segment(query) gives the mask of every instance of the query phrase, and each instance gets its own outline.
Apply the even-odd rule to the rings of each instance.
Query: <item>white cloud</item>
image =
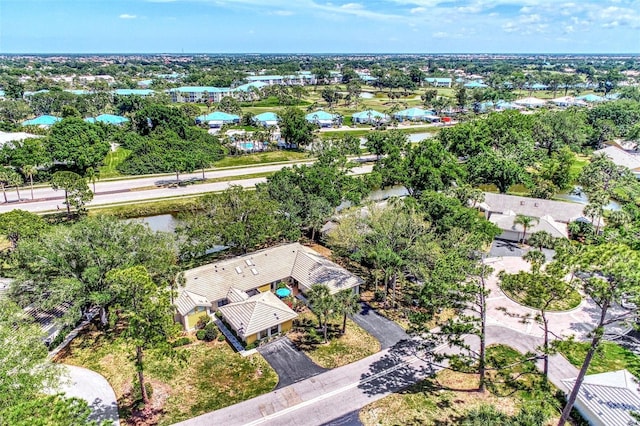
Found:
[[[426,12],[428,10],[424,7],[417,7],[410,9],[410,13],[413,14],[418,14]]]
[[[449,34],[445,32],[437,32],[431,35],[433,36],[431,37],[440,39],[449,37]]]
[[[118,18],[123,19],[133,19],[137,18],[137,15],[126,14],[122,14],[118,16],[120,17]]]
[[[270,14],[280,16],[289,16],[294,15],[294,12],[289,10],[276,10],[278,11],[270,12]]]

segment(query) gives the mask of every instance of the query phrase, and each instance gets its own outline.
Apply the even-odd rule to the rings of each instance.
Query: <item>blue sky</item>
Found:
[[[358,1],[286,0],[0,0],[0,53],[119,53],[196,52],[219,53],[271,52],[316,53],[384,52],[397,53],[489,52],[594,53],[640,53],[640,0],[362,0]]]

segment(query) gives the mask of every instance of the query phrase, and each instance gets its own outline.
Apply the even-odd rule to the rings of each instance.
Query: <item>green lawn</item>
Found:
[[[167,425],[249,399],[272,390],[278,382],[277,375],[259,353],[245,358],[234,352],[226,342],[197,342],[178,348],[176,357],[167,357],[151,350],[145,352],[146,376],[153,388],[152,406],[156,417],[146,424]],[[130,401],[132,382],[136,372],[133,362],[134,348],[115,333],[103,333],[94,329],[83,333],[58,357],[57,361],[88,368],[105,376],[114,389],[118,399],[121,418],[125,420],[131,416]]]
[[[103,167],[102,165],[99,171],[101,179],[107,178],[118,177],[122,174],[115,168],[125,160],[128,155],[130,155],[131,151],[120,147],[113,151],[109,151],[104,161]]]
[[[640,378],[640,358],[632,352],[615,343],[609,342],[603,342],[591,362],[588,370],[588,374],[594,374],[624,369],[628,370],[637,377]],[[556,342],[555,345],[560,353],[564,356],[576,367],[580,368],[585,358],[590,345],[586,342],[580,342],[568,340],[564,341]]]
[[[582,299],[579,293],[574,289],[572,289],[567,297],[561,300],[558,300],[551,303],[548,308],[549,311],[565,311],[570,310],[578,306]],[[540,309],[540,306],[535,306],[535,304],[528,300],[526,291],[517,293],[507,289],[501,285],[500,288],[509,298],[518,303],[525,306],[536,309]]]
[[[336,368],[357,361],[380,351],[380,344],[375,338],[351,320],[347,319],[347,326],[345,334],[341,335],[342,322],[338,319],[330,321],[328,329],[329,343],[322,343],[322,331],[314,332],[318,327],[317,318],[308,311],[304,311],[295,321],[295,329],[289,333],[289,337],[295,345],[305,352],[315,363],[325,368]]]
[[[444,369],[434,376],[402,391],[388,396],[364,407],[360,412],[360,419],[365,426],[382,425],[429,425],[452,426],[462,424],[468,412],[481,407],[492,406],[504,414],[513,415],[524,405],[535,406],[537,410],[542,410],[547,416],[547,424],[553,424],[557,421],[560,402],[554,398],[555,388],[544,389],[542,377],[535,369],[530,361],[508,369],[504,374],[498,375],[489,370],[487,391],[483,393],[476,392],[478,381],[478,375],[461,373]],[[511,365],[523,361],[523,355],[510,347],[501,345],[487,348],[489,367],[495,367]],[[515,382],[510,379],[518,377]]]
[[[236,156],[228,156],[218,161],[213,165],[216,167],[223,167],[244,166],[288,161],[303,160],[309,158],[308,153],[299,151],[289,150],[277,150],[275,151],[271,151],[249,154],[244,154]]]

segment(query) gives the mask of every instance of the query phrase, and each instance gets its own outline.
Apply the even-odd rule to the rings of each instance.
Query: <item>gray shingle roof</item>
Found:
[[[633,419],[629,413],[633,411],[636,412],[640,411],[640,395],[637,381],[629,371],[625,370],[591,375],[585,377],[576,401],[577,407],[585,407],[589,413],[581,413],[585,416],[597,418],[599,424],[610,426],[627,426],[632,423]],[[570,388],[574,387],[575,379],[562,381]]]
[[[632,154],[624,150],[614,146],[607,146],[609,147],[595,151],[594,154],[604,154],[609,158],[617,165],[626,167],[632,170],[640,169],[640,156]]]
[[[584,205],[575,203],[516,196],[510,195],[490,193],[485,193],[485,199],[484,204],[489,212],[503,214],[510,210],[517,214],[521,214],[539,218],[548,215],[558,222],[568,223],[583,215]]]
[[[219,309],[226,321],[235,328],[242,337],[246,337],[278,325],[297,317],[296,313],[271,292],[264,292],[253,296],[243,301],[233,303],[220,307]]]
[[[189,291],[183,291],[175,302],[175,304],[179,313],[184,316],[196,307],[201,306],[206,307],[210,306],[210,302],[206,298],[202,296]]]
[[[303,292],[314,283],[323,283],[328,285],[332,293],[361,284],[362,280],[309,248],[305,247],[298,243],[292,243],[258,251],[242,256],[184,271],[185,285],[184,290],[201,296],[212,302],[227,298],[231,288],[246,292],[264,285],[291,277],[300,282]]]
[[[555,238],[567,238],[568,236],[566,225],[555,221],[549,214],[541,217],[527,229],[527,234],[530,235],[535,232],[541,231],[545,231],[552,235]],[[492,214],[489,220],[501,229],[504,230],[523,232],[523,228],[522,225],[514,224],[514,221],[517,217],[514,212],[509,211],[504,214]]]

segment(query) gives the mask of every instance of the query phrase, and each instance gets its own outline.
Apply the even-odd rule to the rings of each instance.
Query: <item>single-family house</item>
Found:
[[[207,123],[210,128],[217,128],[221,127],[226,124],[234,124],[239,123],[241,117],[235,114],[231,114],[220,111],[216,111],[209,114],[197,116],[195,120],[197,124],[203,123]]]
[[[42,115],[30,120],[23,121],[21,124],[23,126],[30,126],[49,127],[62,120],[61,118],[49,115]]]
[[[339,114],[332,114],[322,110],[318,110],[305,115],[305,119],[309,122],[317,125],[320,127],[330,127],[340,121],[341,117]]]
[[[130,121],[128,118],[121,116],[109,114],[102,114],[95,117],[90,117],[83,119],[86,121],[92,123],[96,123],[98,122],[108,124],[117,125],[121,125]]]
[[[562,96],[564,97],[555,98],[550,101],[552,103],[560,107],[583,106],[587,106],[586,102],[571,96]]]
[[[3,146],[8,143],[10,144],[16,141],[21,141],[30,138],[39,138],[43,136],[35,135],[23,132],[6,132],[0,131],[0,146]]]
[[[627,426],[636,423],[630,413],[635,412],[640,412],[640,393],[638,389],[639,385],[637,380],[627,369],[618,371],[595,374],[585,376],[574,406],[591,426]],[[572,389],[575,383],[575,379],[563,380],[568,389]]]
[[[360,112],[352,114],[352,122],[356,123],[367,124],[372,124],[383,123],[389,121],[389,115],[381,113],[375,110],[367,110]]]
[[[432,110],[425,110],[419,107],[415,107],[396,112],[394,115],[395,118],[401,121],[405,120],[418,121],[438,121],[439,119]]]
[[[276,113],[272,112],[265,112],[255,116],[252,118],[255,124],[266,127],[273,126],[277,126],[279,119]]]
[[[581,100],[588,103],[598,103],[602,102],[606,100],[605,98],[594,94],[589,94],[577,97],[577,99]]]
[[[595,150],[594,154],[601,154],[606,156],[613,161],[616,165],[625,167],[629,168],[636,177],[640,179],[640,155],[634,154],[626,151],[616,146],[608,146],[604,148],[596,151]]]
[[[427,77],[426,77],[423,81],[434,87],[446,87],[450,88],[452,85],[452,79],[450,78]]]
[[[538,108],[543,106],[546,105],[546,101],[538,98],[532,97],[524,97],[526,98],[519,99],[513,102],[514,104],[519,105],[523,107],[530,108]]]
[[[485,84],[480,81],[471,81],[466,83],[462,86],[465,88],[471,89],[486,88],[489,86]]]
[[[298,243],[292,243],[266,249],[188,270],[184,272],[184,285],[179,291],[179,296],[176,300],[177,320],[188,330],[192,330],[202,315],[209,315],[218,310],[224,321],[231,326],[242,339],[249,344],[277,333],[286,332],[291,328],[295,313],[273,293],[284,284],[295,295],[307,292],[314,283],[327,284],[332,294],[348,288],[358,293],[362,280],[311,249]]]
[[[576,203],[491,193],[485,193],[485,200],[478,207],[485,212],[486,218],[500,228],[504,232],[497,238],[513,241],[519,241],[524,230],[522,226],[513,224],[518,214],[532,217],[537,219],[527,230],[528,235],[537,231],[545,231],[557,238],[568,237],[567,224],[577,219],[588,220],[583,216],[584,205]]]

